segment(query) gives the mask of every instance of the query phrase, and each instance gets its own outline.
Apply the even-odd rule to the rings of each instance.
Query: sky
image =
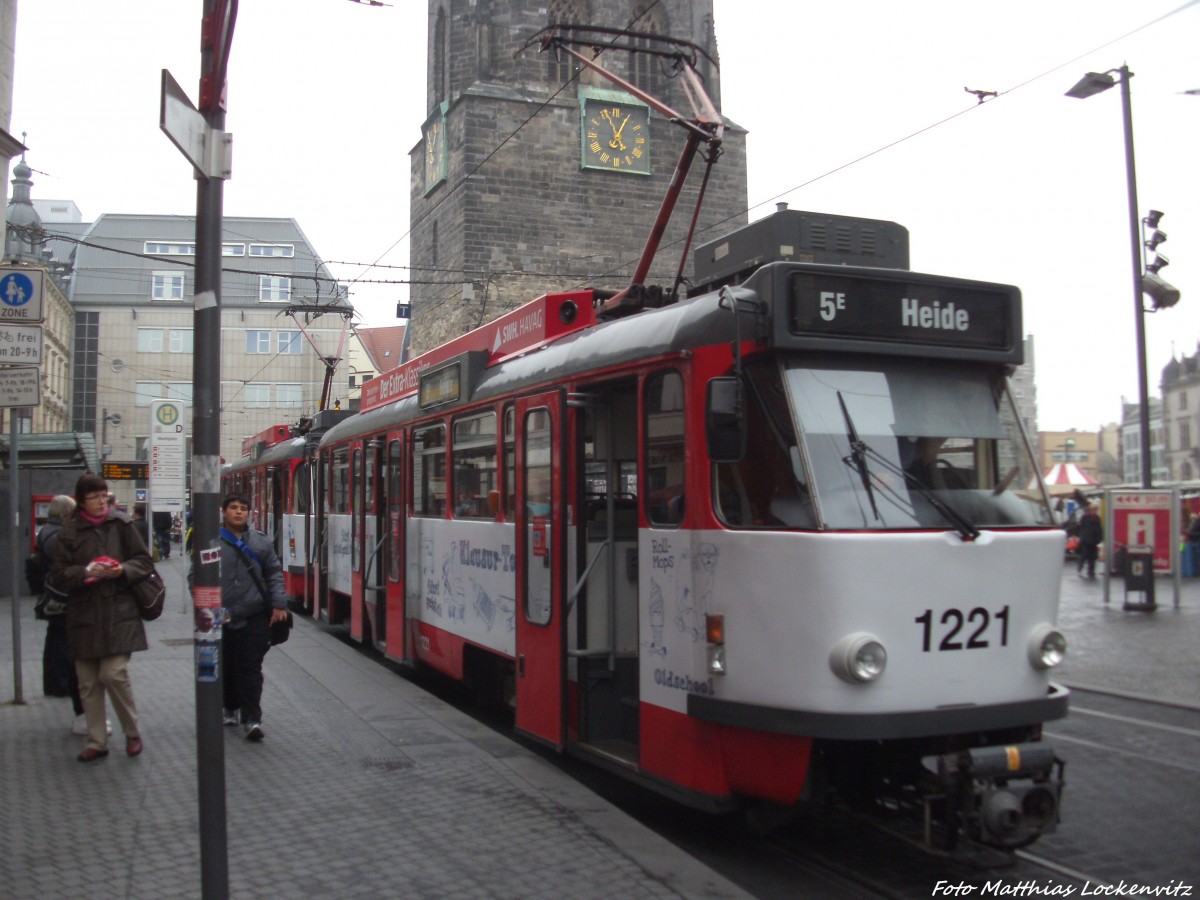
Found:
[[[748,133],[749,218],[762,218],[784,201],[793,209],[891,220],[909,229],[912,269],[919,271],[1014,284],[1024,293],[1024,332],[1034,338],[1040,431],[1092,430],[1120,418],[1121,398],[1138,399],[1136,320],[1122,109],[1118,87],[1081,101],[1063,95],[1085,73],[1129,65],[1139,216],[1157,208],[1169,240],[1158,249],[1172,261],[1160,274],[1183,292],[1179,306],[1144,317],[1151,396],[1169,359],[1200,350],[1200,95],[1184,93],[1200,88],[1200,0],[794,0],[713,0],[722,76],[722,112]],[[408,252],[409,156],[425,119],[426,0],[392,0],[392,6],[371,7],[344,0],[240,0],[228,75],[227,129],[233,136],[233,174],[223,190],[225,215],[293,217],[351,295],[362,326],[392,325],[404,284]],[[190,166],[158,127],[161,70],[166,68],[195,101],[198,93],[201,0],[19,0],[11,132],[28,145],[36,198],[74,200],[87,222],[104,213],[195,214],[196,190]],[[997,92],[982,102],[966,90]]]

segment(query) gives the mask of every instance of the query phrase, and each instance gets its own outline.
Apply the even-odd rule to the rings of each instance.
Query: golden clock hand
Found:
[[[624,128],[628,122],[631,114],[627,114],[622,122],[620,127],[614,130],[614,139],[610,143],[610,147],[624,151],[626,147],[621,139]]]

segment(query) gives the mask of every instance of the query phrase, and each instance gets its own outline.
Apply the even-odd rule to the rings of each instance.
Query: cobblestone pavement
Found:
[[[298,621],[290,642],[268,653],[263,704],[265,741],[248,743],[236,728],[223,729],[229,885],[231,897],[412,897],[417,898],[744,897],[744,892],[526,750],[449,707],[307,621]],[[182,558],[159,563],[170,592],[164,617],[147,625],[150,649],[134,656],[130,669],[146,748],[141,757],[127,758],[118,726],[107,758],[84,765],[75,760],[83,739],[68,734],[72,718],[69,700],[41,696],[41,653],[46,626],[33,618],[31,598],[22,598],[19,617],[23,704],[16,706],[11,602],[0,598],[0,884],[2,898],[193,898],[201,895],[195,684],[190,607],[185,611]]]

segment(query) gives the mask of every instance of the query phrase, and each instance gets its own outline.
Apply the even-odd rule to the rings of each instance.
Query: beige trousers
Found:
[[[80,695],[87,724],[86,747],[101,750],[107,750],[107,738],[105,692],[109,696],[126,737],[139,737],[137,710],[128,673],[129,654],[116,654],[98,659],[77,659],[75,663]]]

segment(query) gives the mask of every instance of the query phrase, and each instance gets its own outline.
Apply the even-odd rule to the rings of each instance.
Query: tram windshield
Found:
[[[722,520],[734,527],[859,529],[955,528],[968,537],[981,527],[1052,526],[1053,518],[1036,477],[1036,467],[1021,433],[1003,372],[999,368],[875,358],[816,358],[806,354],[747,366],[749,450],[741,464],[717,466],[716,505]]]

